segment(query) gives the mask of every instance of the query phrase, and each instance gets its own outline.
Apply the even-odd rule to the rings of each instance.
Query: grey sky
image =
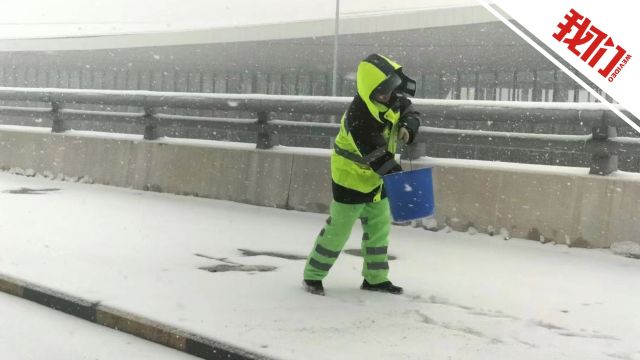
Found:
[[[99,34],[181,30],[188,29],[231,27],[246,25],[304,21],[305,20],[333,18],[335,11],[335,0],[156,0],[152,1],[112,0],[89,1],[85,0],[23,0],[3,4],[3,10],[0,14],[0,39],[43,37],[76,36]],[[476,5],[476,0],[341,0],[341,15],[347,17],[429,8]]]

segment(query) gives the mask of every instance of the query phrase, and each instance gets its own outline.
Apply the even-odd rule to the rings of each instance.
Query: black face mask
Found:
[[[399,68],[397,72],[391,75],[377,87],[373,91],[371,95],[371,100],[382,104],[395,110],[399,107],[399,98],[404,97],[413,96],[415,95],[416,85],[415,81],[405,76]],[[380,100],[379,94],[386,98],[388,95],[389,101],[384,101]]]
[[[402,71],[402,69],[398,69],[397,72],[399,76],[401,79],[401,83],[397,90],[408,95],[409,96],[415,96],[417,86],[416,85],[416,81],[412,79],[405,75]]]
[[[403,92],[397,90],[391,93],[390,99],[388,104],[384,104],[386,105],[391,109],[394,111],[399,111],[403,102],[403,100],[407,98],[407,94]]]

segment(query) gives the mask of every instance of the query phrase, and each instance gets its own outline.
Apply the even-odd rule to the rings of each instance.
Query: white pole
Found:
[[[335,22],[334,43],[333,66],[332,90],[332,96],[337,96],[337,77],[338,55],[338,47],[339,25],[339,18],[340,0],[336,0],[336,11]]]

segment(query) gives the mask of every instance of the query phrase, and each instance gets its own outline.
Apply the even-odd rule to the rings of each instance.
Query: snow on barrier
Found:
[[[348,105],[350,98],[338,97],[292,96],[251,94],[212,94],[139,91],[0,88],[0,101],[17,105],[0,107],[0,124],[7,124],[49,127],[57,134],[73,128],[107,132],[121,132],[141,134],[145,140],[154,140],[163,136],[186,137],[253,142],[259,149],[268,149],[298,137],[300,145],[309,146],[309,141],[313,138],[312,146],[329,148],[338,130],[338,124],[271,119],[292,114],[314,116],[339,116]],[[636,155],[640,153],[640,138],[617,137],[617,127],[626,126],[601,104],[550,103],[438,100],[414,99],[414,105],[423,115],[423,126],[414,144],[406,150],[411,157],[433,156],[573,166],[590,166],[592,174],[606,175],[620,168],[626,171],[640,172],[640,164]],[[538,126],[553,130],[577,127],[591,129],[591,135],[561,135],[536,133]],[[227,114],[231,112],[240,118],[174,115],[178,108]],[[508,124],[531,124],[531,133],[497,131]],[[463,124],[477,130],[449,128]],[[88,106],[102,111],[84,110]],[[494,124],[486,130],[486,124]]]
[[[337,125],[271,120],[269,112],[338,113],[347,105],[349,99],[257,95],[177,94],[168,93],[4,88],[0,90],[0,99],[49,103],[50,108],[0,108],[0,115],[10,119],[14,116],[48,118],[53,128],[0,126],[0,169],[23,168],[39,174],[53,174],[62,179],[91,179],[96,183],[235,201],[258,205],[326,213],[330,199],[329,149],[298,149],[279,146],[278,136],[289,134],[313,134],[330,137],[337,132]],[[414,159],[414,167],[434,166],[433,173],[438,226],[463,231],[473,228],[489,234],[500,228],[514,236],[584,247],[609,247],[613,243],[627,241],[640,243],[636,235],[640,229],[637,206],[640,201],[640,175],[617,171],[617,153],[640,154],[640,139],[617,137],[610,115],[591,103],[586,110],[595,121],[592,135],[552,135],[490,132],[421,127],[416,146],[410,147],[404,156]],[[590,169],[463,160],[424,158],[426,145],[432,141],[498,145],[589,150],[593,155]],[[218,129],[239,129],[256,132],[255,144],[158,137],[158,129],[177,121],[194,123]],[[87,118],[110,122],[135,122],[144,127],[144,135],[68,131],[68,123]],[[172,106],[179,107],[230,109],[257,112],[257,119],[228,119],[174,116],[159,113]],[[88,104],[141,106],[145,113],[123,113],[65,110],[65,104]],[[455,109],[486,117],[497,104],[482,105],[476,102]],[[550,104],[541,112],[566,110],[566,103],[549,110]],[[532,110],[518,103],[511,111]],[[417,101],[417,105],[429,110],[429,102]],[[431,106],[454,106],[435,100]]]

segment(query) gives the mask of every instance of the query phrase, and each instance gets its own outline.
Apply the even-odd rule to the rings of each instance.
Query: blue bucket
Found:
[[[433,189],[432,172],[432,168],[424,168],[415,170],[399,172],[383,176],[384,184],[389,201],[392,215],[395,222],[400,222],[414,220],[427,217],[433,215],[435,206]]]

